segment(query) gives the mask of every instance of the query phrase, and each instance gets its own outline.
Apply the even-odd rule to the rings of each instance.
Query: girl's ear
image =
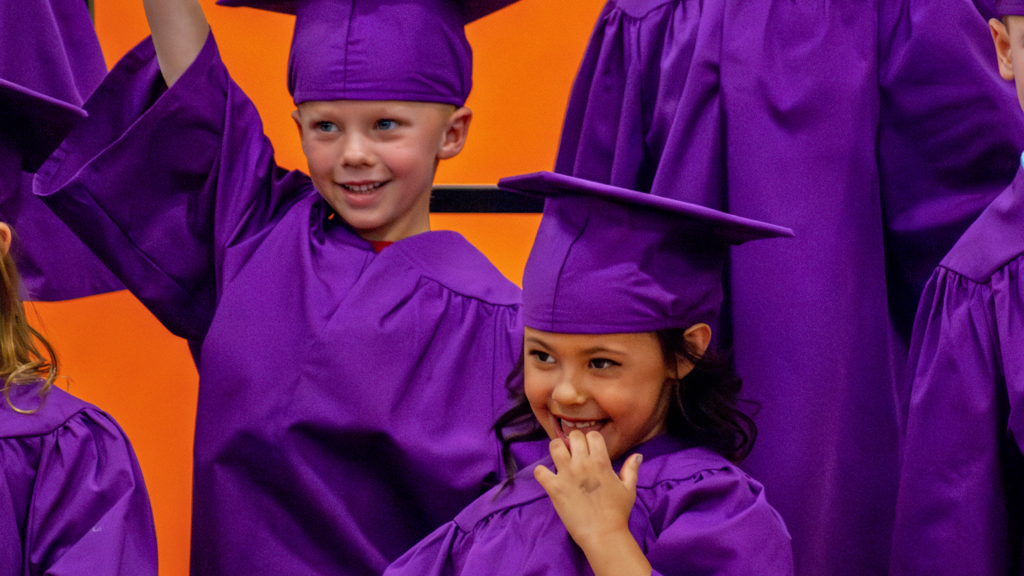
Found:
[[[993,17],[988,23],[995,47],[1000,75],[1005,80],[1014,80],[1011,55],[1011,39],[1008,30],[1002,21]]]
[[[442,160],[452,158],[462,151],[467,139],[469,127],[471,122],[473,113],[469,108],[464,106],[455,110],[448,119],[442,135],[441,147],[437,157]]]
[[[712,334],[711,328],[706,323],[700,323],[692,326],[685,331],[683,335],[693,351],[702,356],[709,346]],[[677,360],[676,379],[681,379],[685,376],[693,369],[694,365],[685,358],[677,354]]]
[[[9,226],[5,223],[0,222],[0,257],[6,256],[10,249],[12,241],[12,232]]]

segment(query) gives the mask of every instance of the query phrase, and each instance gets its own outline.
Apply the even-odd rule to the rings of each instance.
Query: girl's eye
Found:
[[[593,358],[589,363],[592,368],[600,370],[611,368],[615,366],[619,366],[620,364],[616,362],[609,359],[603,358]]]
[[[316,129],[322,132],[332,132],[338,129],[335,124],[331,122],[325,121],[321,121],[316,123]]]
[[[390,119],[381,119],[375,122],[375,128],[379,130],[390,130],[394,128],[397,124],[394,120]]]
[[[542,363],[553,363],[554,359],[551,355],[545,352],[538,350],[533,350],[528,353]]]

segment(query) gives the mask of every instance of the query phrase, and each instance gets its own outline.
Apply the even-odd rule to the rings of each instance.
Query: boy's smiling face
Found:
[[[456,109],[450,105],[422,102],[334,100],[302,102],[292,115],[298,126],[311,178],[318,191],[339,215],[365,239],[373,241],[396,241],[429,230],[429,199],[438,160],[454,157],[464,146],[472,114],[466,107]]]

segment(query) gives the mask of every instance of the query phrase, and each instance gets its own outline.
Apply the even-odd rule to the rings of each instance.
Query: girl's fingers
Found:
[[[642,454],[634,454],[625,462],[620,471],[619,477],[624,484],[631,492],[635,492],[638,479],[638,470],[642,461]]]
[[[556,477],[555,473],[550,470],[546,467],[542,465],[537,465],[534,470],[535,479],[545,488],[546,492],[548,489],[547,483],[552,481]]]
[[[590,452],[588,445],[587,437],[581,432],[577,430],[573,430],[569,435],[570,451],[575,458],[582,458],[588,456]]]
[[[586,438],[589,449],[589,454],[594,457],[601,460],[611,460],[607,450],[607,446],[601,434],[595,431],[587,432]]]
[[[567,465],[571,458],[569,450],[561,439],[553,439],[549,445],[549,450],[557,470],[561,470]]]

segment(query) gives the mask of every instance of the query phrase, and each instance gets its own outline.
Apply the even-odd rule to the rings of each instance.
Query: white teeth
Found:
[[[378,188],[384,184],[384,182],[373,183],[375,184],[355,185],[357,186],[342,184],[344,188],[352,192],[361,193],[365,193],[369,192]]]
[[[560,419],[562,423],[565,427],[581,429],[597,425],[598,421],[590,421],[573,423],[563,419]]]

